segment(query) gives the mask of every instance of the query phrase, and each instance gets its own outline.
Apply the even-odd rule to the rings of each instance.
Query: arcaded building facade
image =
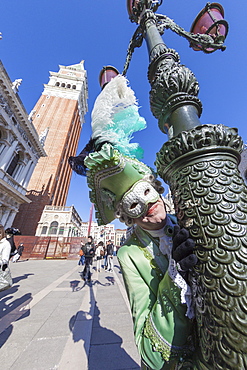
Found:
[[[26,195],[26,190],[35,167],[39,159],[45,156],[46,154],[35,128],[24,107],[18,94],[18,90],[21,83],[20,79],[16,80],[12,82],[9,77],[1,61],[0,62],[0,223],[6,228],[14,226],[14,220],[19,208],[23,204],[29,204],[30,200]]]

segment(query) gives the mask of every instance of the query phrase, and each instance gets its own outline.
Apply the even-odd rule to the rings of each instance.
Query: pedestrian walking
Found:
[[[95,253],[96,259],[96,271],[100,272],[101,270],[101,261],[104,255],[104,245],[102,241],[100,241],[97,246],[96,249]]]
[[[9,267],[9,262],[11,251],[16,249],[14,241],[13,235],[20,233],[18,229],[12,228],[7,228],[4,233],[4,229],[2,225],[0,225],[0,291],[5,290],[11,287],[12,285],[12,280],[11,273]]]
[[[107,271],[112,272],[113,272],[113,254],[114,248],[112,243],[111,240],[108,240],[106,249],[107,255]]]
[[[104,261],[103,266],[104,270],[107,270],[108,265],[107,256],[107,250],[105,245],[104,248],[104,256],[103,254]]]
[[[23,252],[24,248],[24,247],[23,243],[20,243],[17,249],[17,253],[15,253],[12,259],[13,264],[14,263],[17,262],[20,258]]]
[[[88,236],[88,241],[83,248],[83,250],[85,258],[85,266],[83,272],[83,279],[88,282],[92,281],[91,280],[91,275],[90,267],[92,264],[93,258],[95,254],[95,246],[93,242],[93,238],[90,236]]]
[[[79,254],[80,258],[78,262],[78,265],[82,265],[83,266],[85,262],[85,257],[83,249],[84,245],[81,241],[81,248],[79,252]]]

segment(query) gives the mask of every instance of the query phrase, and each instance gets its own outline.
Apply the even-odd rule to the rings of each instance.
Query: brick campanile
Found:
[[[74,156],[76,153],[84,117],[87,111],[87,100],[88,96],[86,72],[84,68],[84,60],[78,64],[67,66],[59,66],[59,72],[50,72],[49,83],[44,85],[44,91],[30,114],[33,123],[40,137],[40,141],[44,141],[44,148],[48,157],[41,158],[34,170],[28,186],[28,190],[26,195],[32,202],[28,204],[21,205],[19,211],[13,223],[14,226],[19,228],[23,235],[34,235],[45,205],[64,206],[66,203],[72,172],[67,160],[70,155]]]

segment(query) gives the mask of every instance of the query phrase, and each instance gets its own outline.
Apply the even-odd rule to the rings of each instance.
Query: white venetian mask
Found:
[[[137,218],[144,214],[148,209],[148,203],[155,203],[159,199],[160,195],[153,187],[148,181],[140,180],[134,184],[130,189],[123,197],[120,204],[125,214],[132,218]]]

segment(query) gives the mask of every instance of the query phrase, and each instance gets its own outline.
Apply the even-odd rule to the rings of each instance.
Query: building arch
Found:
[[[50,235],[57,235],[58,229],[58,222],[56,221],[52,221],[50,225],[49,232]]]
[[[11,160],[7,168],[6,173],[7,173],[14,178],[16,177],[21,167],[23,167],[24,161],[24,153],[19,149],[14,152]]]
[[[15,153],[6,171],[9,175],[13,177],[13,174],[16,169],[18,165],[19,160],[20,158],[19,153]]]

